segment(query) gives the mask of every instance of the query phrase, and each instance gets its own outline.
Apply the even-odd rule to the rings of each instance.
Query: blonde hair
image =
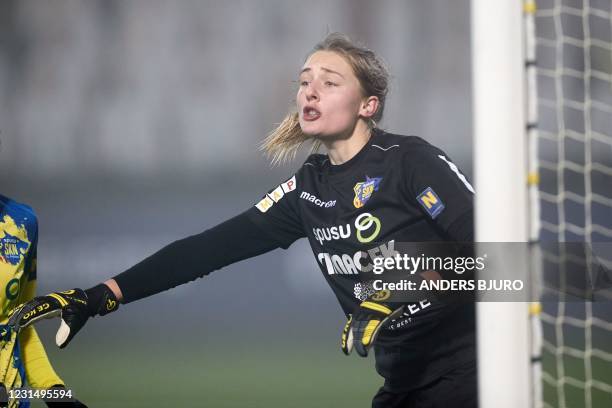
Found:
[[[386,97],[388,90],[389,74],[385,65],[373,51],[354,43],[345,35],[341,33],[331,33],[311,50],[305,59],[307,59],[317,51],[333,51],[344,57],[351,67],[360,84],[364,96],[376,96],[379,100],[378,109],[368,122],[370,128],[376,127],[376,123],[382,119]],[[303,133],[299,124],[298,112],[293,108],[287,115],[277,128],[268,135],[261,144],[260,149],[264,151],[271,160],[271,165],[273,166],[293,160],[296,156],[299,149],[308,141],[312,141],[311,153],[317,152],[322,142]]]

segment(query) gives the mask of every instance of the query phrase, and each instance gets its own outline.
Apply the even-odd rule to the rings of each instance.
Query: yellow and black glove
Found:
[[[377,299],[388,297],[388,295],[381,293],[376,293],[361,303],[349,318],[344,328],[342,335],[341,347],[343,352],[348,356],[354,348],[360,356],[367,357],[368,351],[374,343],[380,329],[392,320],[400,316],[404,310],[404,305],[386,303]]]
[[[17,332],[40,319],[61,316],[61,324],[56,335],[56,343],[60,348],[64,348],[84,325],[89,318],[98,315],[105,315],[118,309],[119,303],[111,289],[104,284],[100,284],[85,291],[77,288],[61,292],[56,292],[43,296],[34,298],[10,311],[8,325],[11,329]]]

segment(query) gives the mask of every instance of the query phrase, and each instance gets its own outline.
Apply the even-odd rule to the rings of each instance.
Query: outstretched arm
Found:
[[[211,272],[236,262],[259,255],[280,247],[288,247],[290,243],[282,243],[251,220],[249,210],[204,232],[174,242],[120,274],[105,282],[121,303],[127,303],[150,296],[207,275]]]
[[[76,288],[35,298],[11,311],[8,326],[18,331],[40,319],[61,315],[61,325],[56,335],[56,344],[61,348],[65,347],[91,316],[107,314],[116,310],[120,303],[127,303],[153,295],[204,276],[227,265],[279,248],[287,248],[296,240],[305,236],[297,201],[295,176],[269,191],[264,198],[248,210],[204,232],[174,242],[115,277],[86,290]]]
[[[120,303],[128,303],[169,289],[196,279],[232,263],[261,254],[280,247],[286,248],[303,234],[298,228],[287,234],[278,229],[274,231],[274,235],[255,223],[251,218],[256,210],[251,209],[214,227],[199,234],[176,241],[115,277],[84,291],[80,289],[52,293],[46,296],[37,297],[15,309],[11,314],[9,325],[17,331],[40,319],[61,315],[62,321],[56,337],[56,344],[63,349],[91,316],[106,314],[116,310]]]

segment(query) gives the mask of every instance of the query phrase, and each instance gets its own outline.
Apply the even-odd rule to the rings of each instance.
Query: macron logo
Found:
[[[302,191],[300,195],[300,198],[310,202],[322,208],[329,208],[335,206],[336,202],[336,200],[332,200],[325,202],[317,198],[316,196],[304,191]]]

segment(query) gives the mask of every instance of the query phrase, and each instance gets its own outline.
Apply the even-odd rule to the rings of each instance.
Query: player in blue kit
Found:
[[[442,407],[471,408],[476,406],[475,321],[473,303],[445,303],[432,297],[415,302],[392,302],[387,293],[373,290],[369,285],[376,258],[394,256],[400,242],[473,242],[473,189],[462,173],[444,152],[418,137],[396,135],[379,129],[376,124],[382,117],[388,90],[388,71],[371,50],[356,45],[341,34],[329,34],[309,55],[300,71],[296,108],[263,143],[275,163],[292,159],[301,144],[312,141],[316,147],[325,146],[328,154],[311,154],[295,174],[272,189],[250,209],[202,233],[174,242],[121,274],[87,290],[74,289],[37,298],[19,307],[11,317],[10,326],[18,330],[41,318],[61,314],[61,324],[56,340],[60,348],[65,346],[91,317],[116,311],[120,303],[126,304],[191,281],[229,264],[279,248],[288,248],[296,239],[307,238],[324,277],[332,289],[348,319],[341,336],[341,348],[347,355],[353,350],[365,357],[373,346],[377,370],[386,381],[372,401],[374,408],[405,407],[433,408]]]
[[[29,406],[26,399],[8,398],[10,390],[25,387],[44,390],[64,387],[64,383],[54,370],[49,361],[34,327],[28,327],[17,334],[6,325],[9,311],[21,303],[34,298],[36,289],[38,225],[35,213],[29,206],[0,195],[0,286],[4,289],[0,291],[1,312],[0,317],[0,381],[3,387],[2,392],[5,406],[18,407],[22,408]],[[47,402],[49,407],[85,407],[80,402]]]

